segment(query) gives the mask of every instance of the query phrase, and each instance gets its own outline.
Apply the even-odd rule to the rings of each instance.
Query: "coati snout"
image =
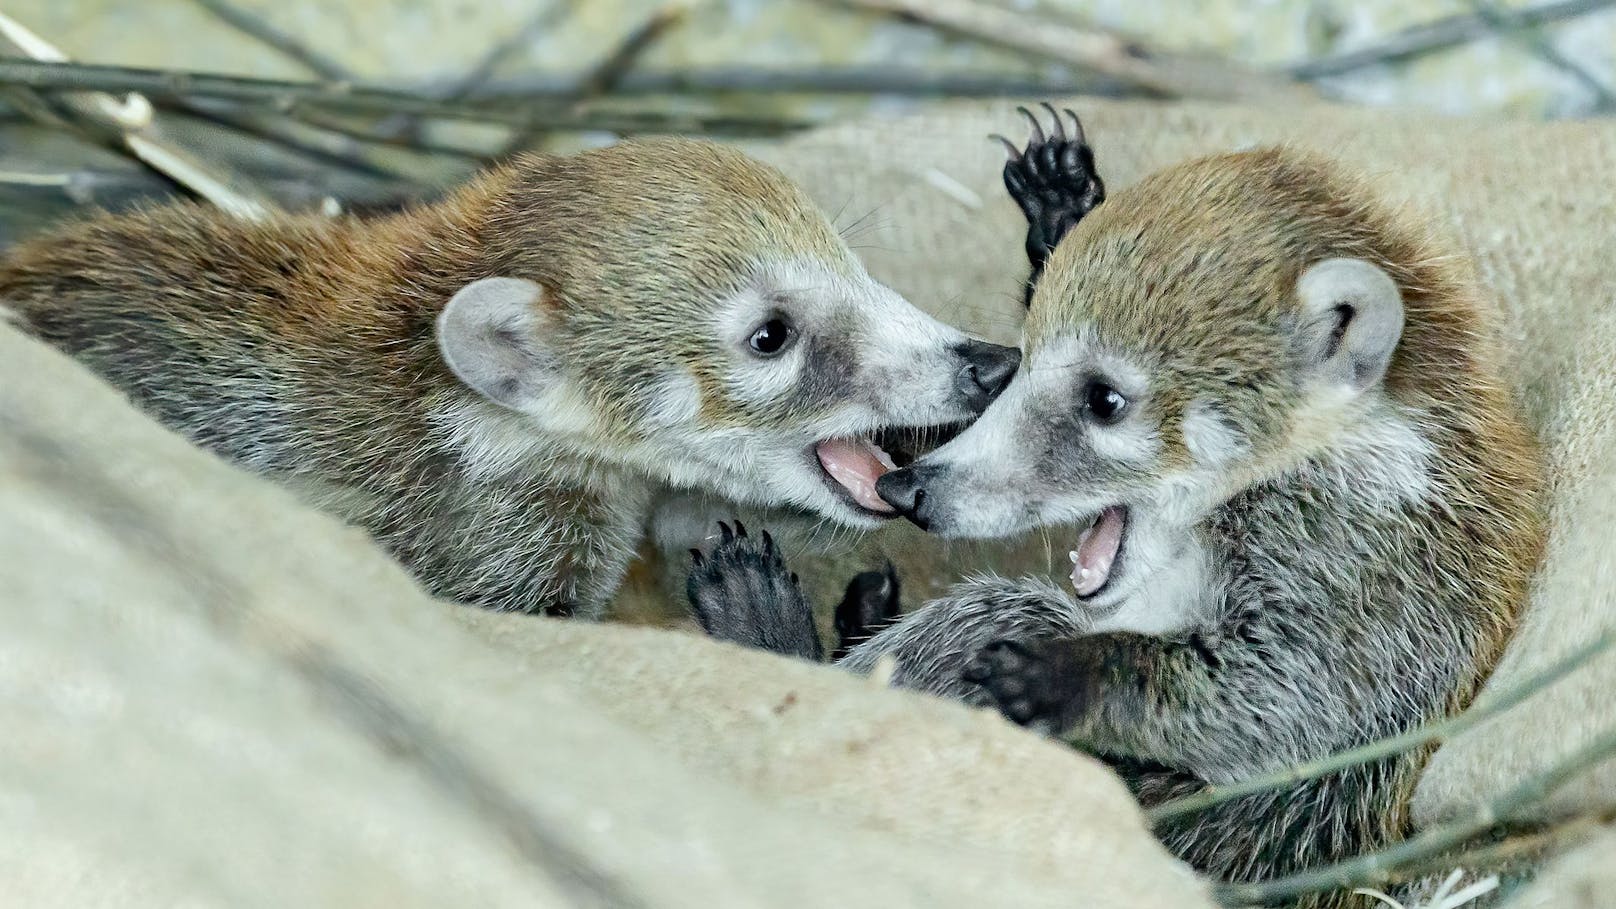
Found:
[[[627,370],[625,343],[639,342],[633,325],[608,334],[595,324],[594,311],[573,312],[536,281],[501,276],[473,281],[454,295],[437,320],[437,339],[445,362],[465,385],[489,401],[522,414],[536,432],[554,435],[586,456],[637,466],[678,486],[715,490],[741,501],[795,504],[846,524],[869,524],[894,512],[874,491],[880,476],[947,438],[981,414],[1008,384],[1020,363],[1020,350],[972,339],[930,318],[848,262],[838,271],[816,261],[784,265],[756,264],[738,286],[655,339],[665,354],[657,365]]]
[[[1225,297],[1245,296],[1243,305],[1220,299],[1217,318],[1185,319],[1175,314],[1212,308],[1139,294],[1127,320],[1103,303],[1073,307],[1073,297],[1035,297],[1035,306],[1062,310],[1029,333],[1028,367],[989,411],[956,439],[907,467],[883,476],[876,489],[897,511],[919,526],[945,536],[996,537],[1037,525],[1072,524],[1071,583],[1079,599],[1116,592],[1133,548],[1159,543],[1145,528],[1185,530],[1251,482],[1304,461],[1312,450],[1293,439],[1297,424],[1352,423],[1373,406],[1403,327],[1404,310],[1399,287],[1383,269],[1362,259],[1336,257],[1313,263],[1285,284],[1267,288],[1215,288],[1219,273],[1187,274],[1182,282]],[[1212,359],[1197,360],[1185,354],[1192,350],[1218,351]],[[1206,260],[1225,270],[1231,264],[1221,257]],[[1058,273],[1044,285],[1055,290],[1063,277]]]

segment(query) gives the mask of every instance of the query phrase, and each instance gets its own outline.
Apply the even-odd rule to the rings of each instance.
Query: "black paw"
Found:
[[[1053,131],[1047,134],[1036,116],[1024,106],[1017,109],[1030,120],[1032,133],[1026,148],[1020,149],[1003,136],[994,136],[1009,149],[1010,159],[1004,167],[1003,179],[1009,193],[1022,209],[1028,221],[1026,252],[1033,271],[1027,286],[1029,295],[1046,259],[1067,232],[1105,199],[1104,186],[1097,173],[1092,150],[1086,143],[1083,128],[1076,114],[1068,109],[1065,113],[1071,118],[1073,130],[1069,135],[1059,113],[1049,103],[1043,103],[1053,119]]]
[[[687,594],[697,621],[710,636],[735,643],[819,661],[824,653],[814,625],[812,610],[802,592],[796,574],[789,571],[771,536],[765,530],[756,538],[751,537],[742,523],[736,520],[733,531],[728,524],[720,522],[720,539],[709,554],[692,549],[693,565],[687,580]]]
[[[1057,641],[1023,642],[1000,640],[985,646],[967,665],[962,677],[980,688],[989,702],[1012,721],[1047,734],[1056,734],[1068,729],[1079,705],[1081,685]]]
[[[901,613],[899,579],[889,560],[882,570],[862,572],[850,581],[835,611],[835,625],[840,643],[832,659],[840,659],[846,652],[897,620]]]

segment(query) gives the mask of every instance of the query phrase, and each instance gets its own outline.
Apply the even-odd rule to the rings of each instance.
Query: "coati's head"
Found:
[[[1123,594],[1148,574],[1149,552],[1130,560],[1135,539],[1161,539],[1158,528],[1190,528],[1242,491],[1344,444],[1389,447],[1385,476],[1366,476],[1363,482],[1419,486],[1420,468],[1398,474],[1399,454],[1425,450],[1405,407],[1430,385],[1426,372],[1456,376],[1466,371],[1474,322],[1451,309],[1452,286],[1415,233],[1324,162],[1290,152],[1270,150],[1200,159],[1157,174],[1112,197],[1071,230],[1054,252],[1031,299],[1021,371],[986,414],[952,442],[878,482],[878,491],[920,525],[947,536],[998,536],[1039,524],[1075,523],[1073,582],[1080,596]]]
[[[528,157],[467,192],[483,194],[481,275],[454,294],[437,321],[442,357],[463,383],[487,399],[526,417],[521,426],[592,460],[631,466],[677,485],[713,490],[744,502],[796,505],[853,525],[868,525],[893,512],[874,492],[875,480],[892,464],[874,439],[895,430],[955,424],[975,418],[1008,382],[1019,361],[1019,351],[977,341],[923,313],[869,276],[814,203],[777,171],[717,144],[686,140],[634,141],[569,157]]]

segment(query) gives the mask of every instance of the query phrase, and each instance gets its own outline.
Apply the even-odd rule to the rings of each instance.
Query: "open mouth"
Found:
[[[841,493],[860,510],[873,516],[894,517],[896,510],[876,493],[876,483],[885,473],[907,465],[920,456],[940,446],[961,432],[967,424],[959,423],[929,427],[888,427],[870,436],[837,438],[820,441],[813,446],[813,452],[830,486]]]
[[[1093,597],[1106,588],[1118,570],[1128,523],[1128,512],[1124,506],[1116,505],[1104,509],[1096,515],[1092,523],[1079,534],[1076,548],[1068,554],[1072,564],[1071,580],[1078,596],[1085,599]]]

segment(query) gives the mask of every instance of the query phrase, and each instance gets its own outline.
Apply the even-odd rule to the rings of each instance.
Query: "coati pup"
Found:
[[[871,439],[886,430],[963,422],[979,414],[1015,370],[1020,351],[973,340],[931,318],[870,277],[817,207],[781,174],[733,150],[699,140],[632,141],[568,157],[528,155],[488,173],[438,202],[388,217],[332,219],[284,215],[264,224],[241,223],[200,207],[182,205],[94,218],[21,246],[0,264],[0,300],[29,332],[80,359],[162,421],[242,466],[268,475],[370,532],[438,596],[496,609],[599,615],[633,555],[655,490],[669,486],[707,489],[745,503],[794,505],[850,527],[871,527],[893,512],[873,491],[875,477],[893,462]]]
[[[1032,296],[1020,373],[986,414],[950,443],[879,480],[877,490],[914,522],[946,537],[995,537],[1042,524],[1072,528],[1071,584],[986,578],[968,582],[858,646],[840,665],[865,671],[884,653],[896,657],[898,684],[994,704],[1014,721],[1068,737],[1115,765],[1148,806],[1411,730],[1465,707],[1495,663],[1515,624],[1543,543],[1541,459],[1505,383],[1487,309],[1422,229],[1329,162],[1293,151],[1272,149],[1198,159],[1153,175],[1085,214],[1050,254]],[[1231,802],[1157,828],[1166,845],[1198,869],[1227,882],[1278,877],[1380,847],[1408,833],[1407,804],[1424,752],[1379,761]],[[1314,898],[1322,906],[1351,900],[1338,894]]]

